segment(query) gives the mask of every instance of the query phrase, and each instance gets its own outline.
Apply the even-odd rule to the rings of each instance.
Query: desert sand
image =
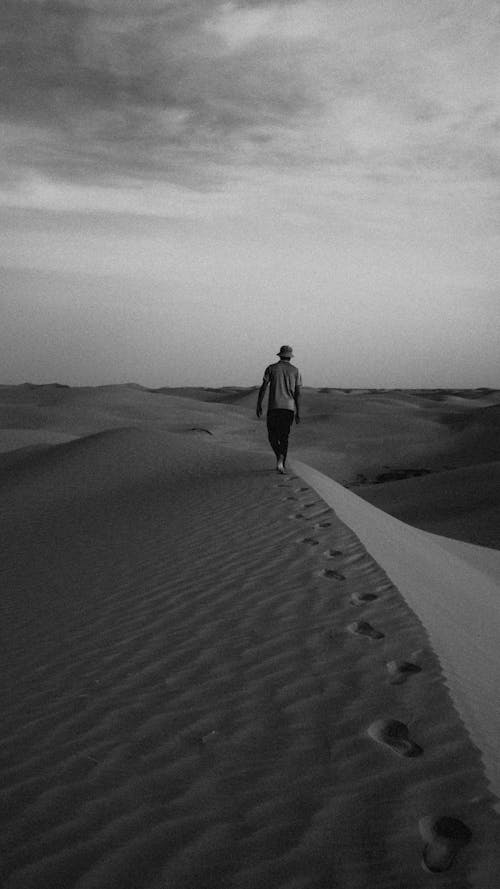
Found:
[[[0,387],[0,501],[2,536],[2,842],[0,884],[7,889],[419,889],[425,887],[496,889],[500,870],[500,794],[498,690],[500,675],[500,556],[497,434],[500,392],[432,392],[304,391],[303,425],[293,430],[288,476],[277,475],[262,423],[254,418],[255,389],[151,390],[132,385],[83,388],[26,385]]]

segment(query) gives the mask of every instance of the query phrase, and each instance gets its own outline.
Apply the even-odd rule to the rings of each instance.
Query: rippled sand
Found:
[[[7,889],[328,889],[403,889],[437,885],[451,889],[494,889],[499,857],[498,818],[480,754],[457,712],[427,631],[390,578],[329,503],[299,477],[276,475],[266,454],[223,447],[200,429],[208,420],[178,412],[178,431],[147,428],[136,413],[124,424],[124,408],[112,415],[108,406],[100,414],[101,429],[88,433],[91,415],[73,404],[70,421],[60,425],[75,441],[43,442],[6,453],[0,463],[2,529],[2,787],[1,885]],[[471,840],[452,849],[448,869],[436,877],[423,869],[422,860],[445,861],[426,816],[458,818],[471,832]],[[420,753],[407,756],[393,744],[394,726],[402,725]],[[351,632],[353,623],[377,632]]]

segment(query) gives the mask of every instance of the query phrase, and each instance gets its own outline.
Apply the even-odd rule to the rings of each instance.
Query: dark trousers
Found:
[[[288,440],[290,431],[294,417],[294,411],[285,409],[273,409],[267,412],[267,426],[269,442],[277,458],[282,457],[285,464],[288,448]]]

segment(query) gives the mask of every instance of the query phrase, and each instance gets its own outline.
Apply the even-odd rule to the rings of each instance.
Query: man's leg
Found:
[[[282,458],[283,466],[285,465],[288,451],[288,445],[289,435],[293,421],[294,416],[294,412],[289,410],[281,410],[279,418],[278,441],[279,454]]]
[[[267,420],[268,440],[278,460],[280,456],[279,437],[279,424],[278,411],[270,410],[267,415]]]

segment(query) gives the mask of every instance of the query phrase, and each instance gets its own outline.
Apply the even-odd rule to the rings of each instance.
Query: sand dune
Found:
[[[500,681],[500,659],[498,653],[500,634],[500,552],[455,542],[451,547],[448,539],[416,530],[369,506],[332,480],[295,460],[294,466],[304,479],[314,486],[321,496],[356,533],[382,568],[386,571],[425,626],[443,667],[455,702],[468,729],[482,753],[494,792],[500,800],[500,760],[498,756],[498,740],[500,736],[500,714],[497,706]]]
[[[4,429],[34,429],[69,432],[75,435],[85,435],[115,427],[132,426],[165,429],[171,431],[188,431],[192,425],[207,426],[215,430],[230,430],[238,420],[238,415],[230,405],[206,404],[195,399],[176,397],[128,384],[113,386],[71,388],[47,386],[34,387],[30,386],[0,387],[0,426]]]
[[[405,522],[426,530],[484,546],[500,547],[500,461],[485,463],[432,473],[420,477],[410,478],[371,485],[352,486],[353,492],[372,504]]]
[[[408,528],[299,462],[301,477],[279,477],[262,442],[264,428],[249,415],[250,406],[200,402],[126,386],[89,390],[19,387],[17,393],[0,392],[0,408],[7,426],[39,432],[41,438],[0,457],[0,516],[2,527],[1,697],[3,719],[0,884],[7,889],[239,889],[404,889],[438,885],[452,889],[496,889],[500,860],[497,772],[494,766],[496,715],[486,719],[484,704],[493,705],[497,603],[490,584],[499,579],[497,553],[448,541]],[[470,629],[457,638],[457,613],[466,608]],[[72,439],[50,443],[52,433]],[[293,432],[299,451],[301,427]],[[482,613],[481,638],[474,636]]]
[[[42,435],[39,429],[8,428],[6,429],[0,429],[0,454],[3,453],[32,446],[57,444],[58,443],[72,440],[74,436],[59,432],[45,431]]]

